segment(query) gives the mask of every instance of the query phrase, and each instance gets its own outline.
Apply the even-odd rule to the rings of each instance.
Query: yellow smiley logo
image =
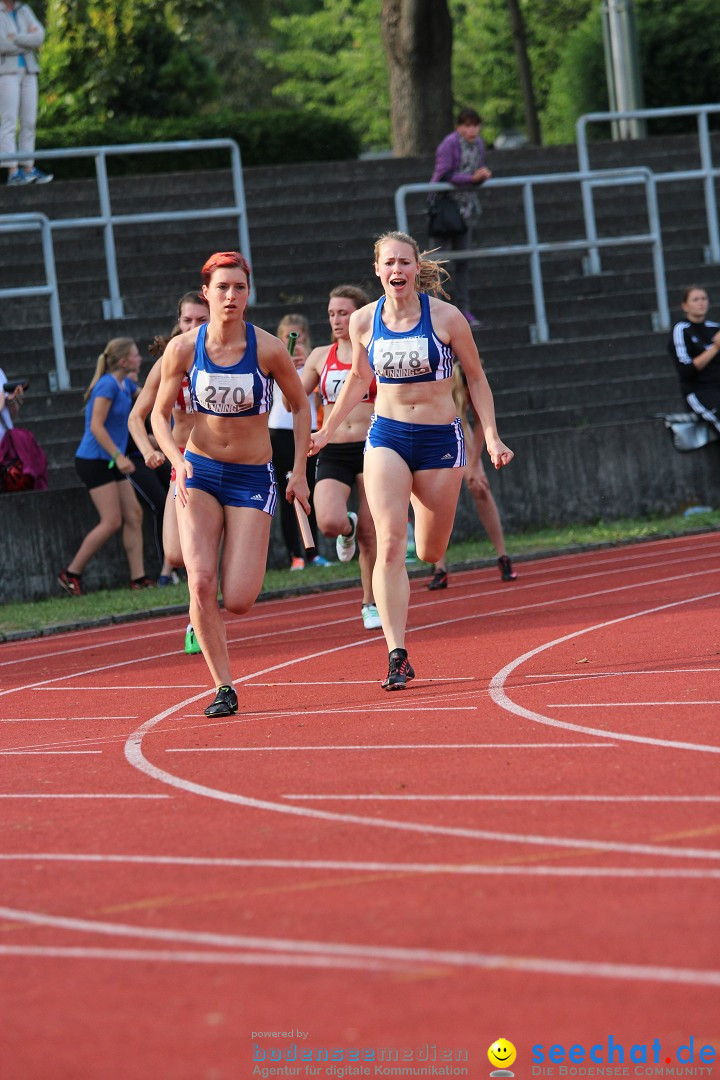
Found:
[[[510,1066],[515,1062],[517,1055],[514,1045],[506,1039],[500,1037],[488,1048],[488,1058],[492,1066],[500,1068],[505,1068]]]

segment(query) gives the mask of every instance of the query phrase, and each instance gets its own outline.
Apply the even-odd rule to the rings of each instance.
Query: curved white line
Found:
[[[632,734],[610,730],[605,730],[554,719],[521,706],[510,698],[505,689],[505,684],[509,676],[525,662],[556,646],[600,630],[662,611],[718,597],[720,593],[716,591],[664,604],[602,622],[564,635],[528,651],[506,665],[492,678],[488,693],[499,707],[513,714],[543,725],[560,728],[575,733],[581,733],[616,740],[714,754],[720,753],[720,745],[708,745]]]
[[[130,765],[157,781],[190,793],[245,807],[326,821],[419,833],[423,835],[439,835],[486,840],[502,843],[537,845],[588,851],[621,852],[654,857],[664,855],[670,858],[720,859],[720,851],[653,845],[566,838],[529,834],[525,835],[484,830],[426,824],[340,813],[273,802],[226,791],[184,779],[150,762],[143,753],[142,744],[144,738],[158,723],[201,698],[206,694],[198,694],[164,710],[147,721],[129,737],[125,745],[125,756]],[[269,673],[369,642],[367,638],[357,641],[291,659],[246,675],[236,680],[236,685]]]
[[[544,865],[465,864],[401,863],[369,861],[321,860],[185,856],[39,853],[0,853],[0,862],[33,862],[37,861],[79,863],[145,865],[153,866],[208,867],[215,869],[276,869],[337,871],[343,873],[354,872],[456,875],[604,878],[674,879],[711,880],[720,879],[720,869],[716,868],[616,867],[588,867]]]
[[[0,907],[0,918],[32,925],[121,937],[137,937],[147,940],[198,944],[227,948],[261,949],[273,955],[289,954],[293,963],[299,956],[312,964],[319,958],[344,958],[350,967],[357,961],[382,961],[393,964],[448,965],[460,967],[499,968],[543,974],[578,976],[593,976],[617,979],[683,983],[710,986],[720,986],[720,971],[685,969],[647,965],[590,962],[445,950],[305,941],[153,928],[47,915],[42,913]],[[228,954],[218,953],[219,962]]]

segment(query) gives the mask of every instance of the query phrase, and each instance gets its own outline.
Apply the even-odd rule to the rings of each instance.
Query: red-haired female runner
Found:
[[[343,420],[364,395],[374,375],[378,385],[375,413],[367,436],[364,473],[366,494],[377,532],[377,555],[373,576],[373,589],[389,651],[389,672],[381,686],[387,690],[400,690],[415,676],[404,645],[409,598],[409,582],[405,566],[408,502],[413,502],[417,555],[432,564],[444,554],[451,534],[465,463],[463,432],[450,389],[454,354],[466,374],[469,395],[477,412],[490,459],[498,470],[512,460],[513,452],[500,440],[496,427],[493,400],[467,320],[456,307],[428,294],[441,291],[442,267],[420,255],[415,240],[400,231],[383,234],[375,244],[375,269],[385,296],[353,313],[349,327],[353,350],[352,368],[330,417],[312,437],[314,454],[325,445]]]
[[[240,252],[225,252],[212,255],[202,268],[202,292],[209,304],[209,323],[171,339],[163,356],[161,382],[152,416],[153,430],[162,451],[175,467],[180,536],[190,593],[190,618],[217,689],[215,700],[203,711],[210,717],[227,716],[237,711],[238,703],[232,684],[225,629],[217,598],[219,558],[221,588],[225,609],[242,615],[252,607],[264,579],[272,514],[277,501],[268,424],[274,379],[287,400],[294,418],[295,462],[287,487],[287,499],[297,498],[305,510],[309,510],[306,461],[310,432],[310,407],[286,347],[274,336],[244,320],[249,294],[250,268]],[[183,378],[187,374],[195,420],[183,457],[172,436],[170,418]]]

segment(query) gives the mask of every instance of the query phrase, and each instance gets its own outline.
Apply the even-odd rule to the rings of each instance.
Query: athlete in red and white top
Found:
[[[376,555],[375,529],[367,502],[363,477],[364,444],[374,407],[376,389],[374,379],[362,399],[347,416],[318,456],[314,504],[318,526],[325,536],[336,537],[336,550],[340,561],[349,562],[355,553],[357,540],[363,596],[361,615],[365,629],[380,629],[381,621],[373,597],[372,576]],[[341,285],[331,290],[328,307],[328,316],[334,343],[311,350],[300,377],[309,396],[319,387],[326,421],[352,367],[352,348],[349,336],[349,322],[353,312],[369,303],[368,295],[355,285]],[[348,511],[348,500],[354,484],[357,490],[358,512]]]

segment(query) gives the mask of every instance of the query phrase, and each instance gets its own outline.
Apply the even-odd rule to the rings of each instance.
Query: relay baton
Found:
[[[315,544],[308,517],[300,503],[294,498],[293,503],[303,545],[307,551],[315,551]],[[288,337],[288,351],[291,357],[293,355],[298,336],[298,331],[290,331]],[[291,474],[289,471],[286,475],[286,480],[290,478]]]
[[[307,551],[315,550],[315,543],[307,514],[297,499],[293,498],[293,504],[300,533],[304,546]],[[286,479],[290,478],[291,474],[289,471],[286,475]]]

